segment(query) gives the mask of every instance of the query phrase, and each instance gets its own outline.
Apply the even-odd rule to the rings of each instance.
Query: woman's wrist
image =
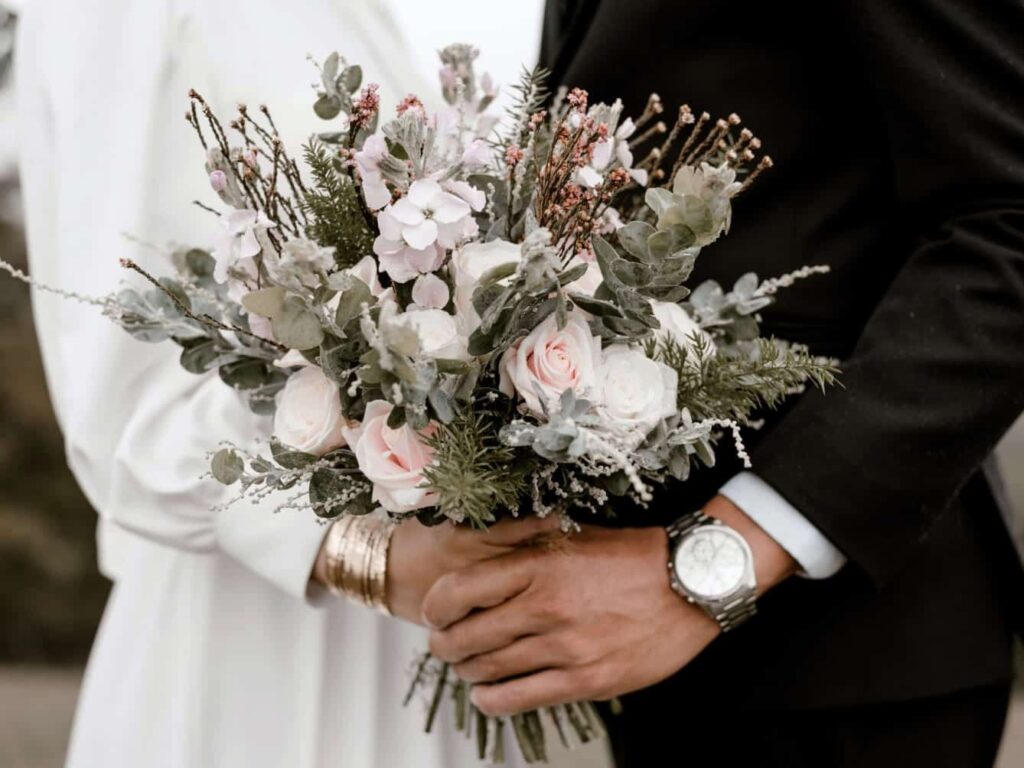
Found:
[[[395,527],[393,522],[376,516],[342,517],[333,523],[324,540],[314,571],[315,578],[335,595],[344,596],[366,605],[388,613],[387,586],[387,571],[391,537]]]

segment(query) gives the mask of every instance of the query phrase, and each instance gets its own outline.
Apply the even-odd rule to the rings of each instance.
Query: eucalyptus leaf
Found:
[[[363,75],[361,67],[358,64],[345,67],[337,81],[339,86],[350,94],[355,93],[359,88],[362,82]]]
[[[243,359],[220,366],[219,371],[220,378],[228,385],[240,390],[252,390],[265,384],[268,380],[270,375],[266,365],[263,360],[252,358],[243,358]]]
[[[213,257],[207,252],[201,249],[190,249],[186,254],[185,261],[188,268],[196,277],[209,277],[213,275],[215,264]]]
[[[249,312],[269,319],[273,319],[283,314],[286,291],[280,285],[251,292],[242,297],[241,302],[243,306]]]
[[[330,120],[338,116],[342,110],[342,102],[339,96],[333,95],[324,95],[317,99],[313,107],[315,112],[321,119]]]
[[[213,457],[211,463],[211,472],[216,480],[225,485],[231,485],[237,482],[244,473],[245,468],[242,458],[236,451],[226,448],[218,451]]]
[[[186,342],[180,357],[180,363],[185,370],[194,374],[204,374],[212,368],[221,356],[217,343],[212,339],[199,339],[192,341]]]
[[[369,287],[359,279],[352,281],[351,285],[341,293],[335,317],[335,322],[340,328],[344,328],[349,322],[362,314],[363,304],[372,306],[376,303],[376,299],[372,294]]]
[[[302,300],[294,296],[290,296],[285,299],[282,312],[272,319],[272,328],[275,338],[282,344],[292,349],[301,350],[311,349],[319,346],[325,336],[318,317],[306,307]]]
[[[325,84],[333,83],[337,79],[340,66],[340,57],[337,52],[333,52],[328,55],[323,64],[322,69],[322,74]]]
[[[276,462],[281,466],[287,469],[301,469],[311,465],[317,461],[317,456],[300,451],[285,445],[276,439],[272,439],[270,444],[273,457]]]

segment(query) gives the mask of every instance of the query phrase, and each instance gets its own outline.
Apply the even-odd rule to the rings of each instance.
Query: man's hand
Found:
[[[387,603],[392,614],[411,622],[422,623],[422,607],[424,596],[439,577],[472,564],[509,553],[538,537],[558,530],[559,524],[555,519],[528,518],[521,520],[505,520],[483,532],[446,523],[431,527],[424,526],[415,519],[409,519],[396,528],[390,546],[387,569]],[[327,584],[325,552],[321,550],[312,576],[322,584]]]
[[[486,714],[503,715],[573,701],[606,699],[655,684],[680,670],[721,632],[715,621],[672,591],[667,571],[668,556],[667,533],[659,528],[617,530],[586,526],[582,531],[558,541],[556,546],[526,548],[441,577],[424,600],[424,618],[435,629],[431,636],[431,652],[452,664],[461,679],[474,683],[473,702]],[[754,553],[759,587],[762,591],[796,570],[791,557],[724,497],[717,497],[704,511],[721,518],[745,536]]]

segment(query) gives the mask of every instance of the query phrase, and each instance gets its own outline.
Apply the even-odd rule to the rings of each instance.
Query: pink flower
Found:
[[[555,315],[551,315],[520,342],[506,351],[500,363],[500,390],[507,395],[517,394],[530,412],[540,416],[546,407],[549,412],[557,409],[561,393],[570,389],[580,396],[586,397],[592,392],[597,383],[601,357],[601,342],[591,332],[585,317],[581,312],[576,311],[570,314],[567,326],[559,331]]]
[[[210,173],[209,178],[210,183],[213,190],[219,193],[224,192],[227,187],[227,174],[222,170],[217,169]]]
[[[490,147],[487,142],[481,139],[475,139],[469,143],[462,155],[461,160],[466,169],[471,171],[480,170],[487,167],[494,155],[494,151]]]
[[[277,395],[273,434],[278,440],[287,446],[303,452],[321,456],[345,444],[343,432],[347,424],[343,414],[338,386],[324,375],[319,366],[307,365],[290,376],[281,392]]]
[[[423,471],[433,460],[433,452],[423,438],[429,436],[436,428],[435,424],[418,433],[406,425],[394,430],[386,425],[393,406],[385,401],[374,401],[367,405],[362,426],[347,433],[360,469],[373,486],[372,499],[386,510],[395,513],[404,513],[435,505],[438,495],[425,486]]]

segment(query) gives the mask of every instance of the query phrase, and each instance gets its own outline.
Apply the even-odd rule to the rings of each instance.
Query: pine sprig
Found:
[[[803,391],[809,382],[822,390],[837,383],[839,371],[837,361],[812,355],[806,347],[786,344],[773,339],[759,338],[752,353],[744,356],[725,354],[714,355],[701,348],[708,343],[702,338],[696,338],[693,353],[673,341],[658,343],[657,357],[678,372],[678,407],[687,408],[695,418],[730,418],[746,423],[756,411],[763,408],[775,409],[790,396]]]
[[[339,267],[350,267],[372,250],[373,234],[365,219],[360,205],[359,192],[349,175],[342,173],[341,160],[331,156],[323,144],[312,139],[304,148],[304,156],[313,180],[312,188],[307,192],[303,201],[303,207],[310,220],[307,236],[324,247],[334,247],[336,261]]]
[[[518,465],[516,452],[499,441],[497,424],[490,425],[487,415],[468,413],[459,415],[450,423],[442,426],[427,440],[434,451],[434,461],[423,473],[428,486],[439,494],[437,513],[441,516],[483,529],[498,520],[498,512],[516,510],[526,489],[526,468]]]
[[[499,139],[496,145],[503,157],[510,146],[525,144],[531,117],[543,108],[550,95],[547,83],[551,73],[545,68],[539,66],[532,69],[524,67],[521,73],[519,82],[510,88],[512,99],[506,110],[509,125],[513,127]]]

